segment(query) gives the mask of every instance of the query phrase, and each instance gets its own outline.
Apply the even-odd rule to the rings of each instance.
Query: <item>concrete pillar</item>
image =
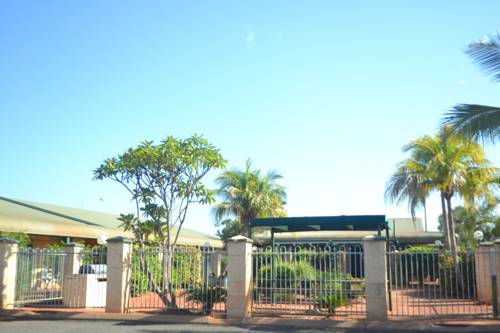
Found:
[[[65,253],[62,295],[64,306],[73,308],[84,307],[85,300],[84,296],[86,292],[80,282],[82,277],[82,276],[75,275],[79,273],[79,269],[83,263],[83,245],[79,243],[71,242],[63,245],[63,252]]]
[[[66,255],[64,265],[64,277],[73,275],[74,274],[78,274],[80,268],[83,263],[83,252],[84,244],[76,243],[67,243],[63,245],[63,251]]]
[[[13,309],[15,305],[16,276],[17,268],[17,256],[18,246],[17,241],[7,238],[0,238],[0,309]]]
[[[210,254],[209,263],[209,276],[213,276],[212,275],[216,278],[220,277],[221,273],[221,264],[222,254],[219,252],[213,252]]]
[[[492,304],[492,285],[491,281],[492,271],[493,249],[493,243],[486,242],[481,244],[480,244],[475,253],[475,259],[476,285],[478,302],[482,304]]]
[[[376,236],[368,236],[363,239],[364,251],[364,268],[366,284],[366,310],[367,320],[378,321],[384,321],[388,319],[387,267],[386,254],[386,240],[384,237]]]
[[[106,303],[106,312],[117,313],[124,313],[128,307],[130,295],[131,271],[132,241],[123,237],[115,237],[107,240],[107,280]]]
[[[241,319],[250,317],[251,313],[252,289],[252,240],[241,235],[230,238],[227,244],[228,258],[228,276],[227,299],[227,318]]]

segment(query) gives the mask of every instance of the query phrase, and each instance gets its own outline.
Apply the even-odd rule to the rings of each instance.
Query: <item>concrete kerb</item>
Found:
[[[153,323],[158,324],[178,324],[213,325],[256,327],[284,327],[294,329],[340,330],[359,331],[400,332],[479,332],[483,333],[500,332],[500,321],[487,320],[468,322],[462,321],[436,322],[431,320],[387,321],[380,322],[374,321],[335,321],[327,319],[303,319],[260,317],[244,318],[244,320],[215,318],[210,316],[189,315],[129,313],[122,314],[118,313],[72,312],[42,311],[0,310],[0,321],[5,320],[104,320],[130,322],[141,324]]]

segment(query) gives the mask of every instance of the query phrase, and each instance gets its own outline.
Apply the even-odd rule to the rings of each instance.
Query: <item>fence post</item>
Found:
[[[213,275],[214,279],[220,277],[221,273],[221,260],[222,256],[220,252],[217,252],[213,251],[215,252],[210,252],[209,261],[209,276]]]
[[[477,299],[479,303],[491,305],[492,303],[492,278],[491,278],[494,273],[491,269],[492,263],[492,258],[493,252],[491,251],[493,248],[493,244],[490,242],[481,243],[475,253],[475,262],[476,266],[475,269],[476,275],[477,295]]]
[[[0,309],[13,309],[15,304],[16,279],[17,267],[17,256],[18,246],[17,241],[7,238],[0,238]]]
[[[64,254],[66,254],[65,258],[64,269],[64,279],[66,276],[70,276],[74,274],[78,274],[79,269],[83,262],[83,254],[82,256],[83,248],[83,244],[73,242],[71,243],[65,243],[63,246],[63,250]]]
[[[387,281],[386,238],[379,236],[368,236],[363,239],[364,253],[364,268],[366,284],[366,312],[367,320],[378,321],[384,321],[388,319]]]
[[[496,313],[497,317],[500,311],[500,307],[498,303],[500,299],[500,239],[498,239],[494,241],[494,255],[495,265],[496,271],[495,269],[496,285],[496,293],[497,309]]]
[[[132,241],[121,236],[107,239],[107,275],[106,308],[106,312],[117,313],[124,313],[128,306],[130,297],[131,271]]]
[[[253,240],[240,235],[230,238],[227,244],[228,256],[228,262],[227,266],[228,276],[227,299],[227,317],[241,319],[250,317],[251,313],[252,289],[252,248]]]

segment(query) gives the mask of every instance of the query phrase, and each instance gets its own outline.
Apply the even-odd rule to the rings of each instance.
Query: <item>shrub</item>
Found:
[[[300,261],[292,263],[287,263],[279,262],[275,264],[275,275],[272,274],[272,265],[270,264],[264,266],[259,269],[256,274],[257,287],[263,287],[268,288],[272,287],[281,288],[293,288],[308,285],[310,281],[314,280],[316,276],[316,271],[310,263],[305,261]]]
[[[227,292],[226,289],[220,286],[216,286],[212,287],[198,287],[189,289],[188,292],[187,300],[192,301],[197,301],[203,304],[203,307],[206,312],[211,312],[214,304],[217,303],[224,302],[227,296]]]
[[[133,297],[141,295],[145,293],[154,291],[153,287],[155,283],[162,286],[163,274],[164,270],[162,266],[162,253],[154,250],[157,248],[146,248],[141,260],[141,255],[140,250],[134,251],[132,257],[131,294]],[[201,284],[202,275],[206,265],[208,256],[199,251],[195,248],[182,248],[176,251],[172,259],[172,270],[171,283],[175,289],[197,286]],[[149,273],[149,277],[146,271],[146,266]]]
[[[334,314],[336,308],[348,303],[349,301],[347,294],[336,291],[336,292],[325,294],[320,294],[316,297],[315,301],[315,305],[320,309],[324,309],[324,308],[328,309],[328,312]]]

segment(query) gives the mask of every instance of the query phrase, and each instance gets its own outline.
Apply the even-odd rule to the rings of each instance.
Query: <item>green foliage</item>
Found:
[[[440,250],[439,248],[432,246],[411,246],[402,251],[402,253],[408,253],[412,254],[417,253],[428,253],[439,252]]]
[[[336,308],[340,307],[348,303],[349,299],[346,293],[343,293],[339,291],[334,291],[336,292],[325,294],[320,294],[316,296],[315,301],[317,307],[321,309],[326,308],[330,314],[334,314]]]
[[[225,242],[230,238],[241,234],[244,233],[242,225],[240,224],[238,220],[228,219],[224,220],[217,224],[223,228],[217,231],[217,236],[223,240]]]
[[[221,201],[214,207],[213,212],[216,222],[216,226],[224,226],[226,230],[224,232],[229,235],[238,230],[236,224],[225,222],[229,219],[238,221],[242,233],[246,235],[248,232],[248,225],[253,218],[260,217],[287,216],[284,207],[286,200],[286,195],[285,188],[278,183],[283,177],[275,171],[270,171],[266,174],[262,175],[260,170],[253,170],[251,167],[251,160],[247,159],[245,167],[245,170],[235,169],[226,171],[216,178],[216,183],[218,187],[217,194]]]
[[[202,275],[202,262],[208,263],[208,259],[207,254],[196,250],[196,248],[193,248],[187,252],[185,250],[176,252],[173,258],[172,275],[172,283],[177,288],[183,288],[194,285],[197,285],[201,283]]]
[[[481,139],[484,141],[496,142],[500,137],[500,108],[498,107],[474,104],[457,104],[448,112],[444,116],[443,123],[450,125],[459,133],[475,139]],[[486,73],[496,82],[500,82],[500,34],[497,33],[492,36],[484,37],[471,43],[465,51],[481,68]]]
[[[393,268],[393,272],[398,275],[397,280],[399,284],[410,287],[415,284],[422,285],[427,281],[433,282],[438,281],[442,293],[446,293],[449,297],[465,297],[464,293],[471,292],[474,288],[475,277],[474,256],[473,252],[458,252],[456,256],[456,266],[453,259],[453,254],[445,250],[429,246],[416,246],[407,249],[399,253],[392,262]]]
[[[213,192],[204,185],[201,180],[210,170],[223,168],[226,163],[219,151],[203,137],[194,135],[186,139],[180,139],[169,136],[157,144],[147,141],[134,148],[130,148],[122,154],[105,160],[94,172],[94,179],[99,180],[110,179],[119,183],[129,192],[136,205],[136,215],[121,215],[122,228],[132,231],[139,242],[144,242],[148,234],[154,234],[162,245],[173,248],[185,219],[187,210],[190,204],[195,203],[207,204],[213,202]]]
[[[132,251],[131,266],[133,267],[131,275],[131,296],[134,297],[139,296],[145,293],[154,291],[153,287],[154,283],[161,284],[163,273],[160,260],[156,256],[149,254],[142,254],[138,251]]]
[[[187,300],[192,301],[197,301],[203,304],[205,311],[210,312],[212,309],[214,304],[224,302],[227,296],[227,292],[225,288],[218,286],[214,286],[212,287],[198,287],[189,289],[188,292]]]
[[[457,104],[449,111],[445,115],[443,123],[452,126],[456,132],[476,140],[479,140],[495,142],[500,138],[500,108],[493,106],[473,104]]]
[[[456,252],[455,238],[449,236],[454,234],[454,225],[453,220],[448,218],[451,213],[451,199],[458,194],[463,198],[466,203],[472,206],[478,198],[490,196],[497,186],[494,181],[497,170],[485,157],[484,150],[479,144],[454,133],[450,127],[443,127],[437,135],[431,136],[427,135],[412,141],[402,149],[411,155],[399,164],[396,171],[387,183],[386,192],[386,198],[398,203],[407,200],[412,211],[434,191],[439,192],[441,196],[443,215],[446,220],[445,227],[445,242],[452,252]]]
[[[151,251],[155,248],[147,247],[142,255],[140,250],[133,251],[132,259],[131,294],[134,297],[139,296],[145,293],[154,291],[154,285],[162,286],[162,281],[164,274],[160,252]],[[172,268],[171,283],[175,289],[184,289],[190,287],[202,285],[202,266],[203,254],[195,248],[186,247],[179,251],[176,251],[172,259]]]
[[[268,264],[261,267],[257,272],[257,281],[262,284],[257,287],[264,287],[268,288],[272,286],[279,288],[293,288],[306,285],[316,277],[316,269],[308,262],[302,261],[292,263],[282,262],[276,262],[274,269],[275,274],[273,280],[272,268],[273,270],[272,264]]]
[[[28,234],[23,233],[11,232],[0,232],[0,238],[9,238],[17,241],[19,247],[27,247],[31,246],[31,239]]]
[[[465,249],[472,249],[477,247],[479,241],[474,236],[474,232],[479,231],[483,233],[483,240],[493,240],[500,235],[500,216],[497,214],[496,209],[498,205],[498,198],[492,198],[492,200],[483,202],[479,207],[471,207],[465,208],[461,206],[455,207],[452,211],[453,219],[456,225],[456,232],[458,235],[458,242],[461,247]],[[439,223],[437,228],[442,231],[443,217],[441,214],[438,219]]]
[[[282,292],[277,292],[273,294],[274,300],[275,302],[280,303],[293,303],[295,302],[297,298],[297,294],[293,292],[288,293]]]

